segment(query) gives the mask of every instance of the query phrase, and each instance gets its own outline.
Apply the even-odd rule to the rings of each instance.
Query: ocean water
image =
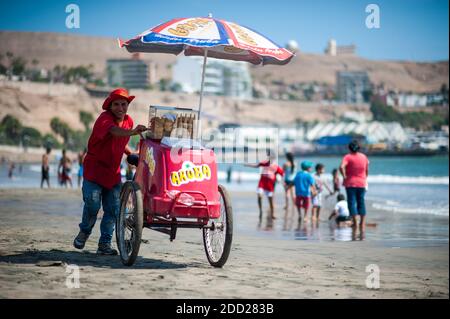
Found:
[[[372,204],[374,208],[395,213],[436,215],[449,217],[449,156],[436,156],[434,157],[376,157],[370,158],[369,175],[369,185],[366,197]],[[259,170],[236,164],[219,164],[219,178],[222,182],[226,182],[226,171],[231,165],[232,171],[232,182],[226,186],[234,190],[255,191],[259,175]],[[331,186],[331,171],[339,166],[341,157],[315,157],[307,159],[317,163],[323,163],[325,167],[325,175]],[[280,184],[276,189],[276,193],[283,193],[283,188]],[[280,158],[279,161],[280,167],[285,159]],[[300,158],[295,161],[300,166]]]
[[[372,204],[374,208],[400,214],[420,214],[444,216],[449,216],[449,156],[437,156],[435,157],[376,157],[370,158],[369,180],[369,187],[366,197]],[[255,191],[259,177],[259,170],[247,167],[241,164],[219,164],[219,181],[232,191]],[[0,165],[0,188],[40,187],[40,172],[41,168],[39,164],[22,164],[21,172],[19,165],[15,170],[12,180],[8,178],[8,165]],[[325,175],[331,185],[331,170],[339,166],[341,157],[316,157],[307,159],[317,163],[324,163],[326,171]],[[56,170],[57,166],[53,164],[50,171],[52,185],[57,188]],[[226,183],[226,171],[230,166],[232,170],[231,184]],[[75,164],[72,172],[74,187],[77,183],[77,168]],[[276,192],[281,194],[283,190],[282,185],[277,185]],[[278,159],[280,166],[285,161],[282,157]],[[299,165],[301,158],[295,161]]]
[[[447,155],[437,157],[378,157],[370,158],[369,179],[369,187],[366,195],[368,216],[367,221],[376,226],[367,228],[366,239],[392,248],[401,247],[426,247],[448,245],[449,231],[449,159]],[[257,211],[256,196],[250,201],[246,198],[233,200],[233,210],[239,218],[240,223],[236,225],[237,232],[254,234],[263,237],[296,240],[329,241],[350,241],[354,240],[353,234],[350,228],[335,229],[326,219],[330,213],[335,200],[331,198],[324,202],[321,215],[322,222],[317,227],[309,224],[297,229],[297,213],[294,209],[287,212],[281,209],[284,205],[283,187],[277,184],[275,202],[278,209],[276,213],[278,217],[270,228],[265,226],[268,222],[263,221],[263,228],[255,228],[257,221]],[[259,170],[237,165],[219,164],[219,178],[230,190],[239,191],[255,191],[259,175]],[[315,163],[324,163],[326,170],[325,174],[331,186],[331,171],[339,166],[341,157],[307,158]],[[226,183],[226,171],[231,165],[232,171],[232,179],[231,183]],[[279,160],[280,166],[284,161],[281,157]]]

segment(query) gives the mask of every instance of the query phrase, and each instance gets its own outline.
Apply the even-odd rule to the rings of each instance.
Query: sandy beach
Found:
[[[286,240],[255,235],[251,232],[241,231],[240,218],[242,202],[248,200],[252,194],[231,193],[235,206],[235,234],[230,258],[223,269],[212,268],[206,260],[200,230],[180,229],[175,241],[171,243],[166,235],[145,229],[139,256],[135,265],[131,267],[123,266],[117,256],[108,257],[95,255],[99,233],[97,225],[83,252],[72,248],[72,241],[77,232],[82,205],[80,190],[0,189],[0,298],[7,298],[449,298],[449,255],[448,244],[424,247],[394,247],[366,239],[365,241],[326,241]],[[380,270],[380,289],[370,289],[366,287],[366,267],[370,264],[377,264]],[[67,264],[77,264],[80,270],[80,287],[69,289],[66,285],[66,268]]]

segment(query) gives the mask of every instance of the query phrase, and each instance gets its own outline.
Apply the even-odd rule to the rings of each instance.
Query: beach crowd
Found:
[[[290,201],[296,206],[298,214],[298,229],[304,224],[311,222],[318,225],[324,200],[334,196],[336,201],[333,209],[327,219],[335,223],[336,227],[351,227],[355,230],[359,227],[361,239],[365,237],[366,217],[365,194],[368,187],[367,179],[369,170],[369,161],[366,155],[360,151],[361,147],[359,141],[355,140],[348,144],[349,153],[342,158],[339,168],[332,169],[332,181],[330,186],[325,175],[325,165],[321,163],[315,164],[311,161],[305,160],[300,163],[300,169],[298,169],[292,153],[286,153],[286,161],[281,168],[276,162],[274,152],[267,151],[267,159],[255,164],[247,164],[248,167],[261,168],[261,173],[257,189],[257,197],[259,212],[259,228],[262,224],[263,210],[262,205],[264,196],[268,199],[270,215],[269,222],[276,220],[274,204],[274,191],[278,176],[282,176],[285,196],[285,204],[284,208],[287,212]],[[341,186],[346,189],[344,193]],[[343,181],[341,185],[341,175]]]

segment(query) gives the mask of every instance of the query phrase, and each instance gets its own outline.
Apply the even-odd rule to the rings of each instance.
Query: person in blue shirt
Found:
[[[315,196],[317,193],[316,189],[314,185],[315,181],[313,177],[310,173],[314,164],[309,161],[303,161],[301,164],[301,171],[297,173],[293,181],[295,187],[296,199],[296,204],[299,215],[298,221],[300,226],[302,219],[302,214],[301,210],[304,209],[304,222],[307,222],[308,220],[307,216],[310,205],[311,199],[311,195]]]

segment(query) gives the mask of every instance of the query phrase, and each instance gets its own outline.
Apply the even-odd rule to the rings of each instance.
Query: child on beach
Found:
[[[331,194],[332,192],[330,188],[326,182],[323,175],[325,171],[325,167],[322,163],[318,163],[315,168],[316,172],[314,175],[314,179],[315,183],[314,185],[317,191],[316,195],[312,197],[312,220],[318,222],[319,220],[320,212],[322,204],[322,194],[325,187],[329,192]]]
[[[339,170],[336,168],[335,167],[332,171],[332,176],[333,192],[330,193],[332,194],[327,195],[326,199],[327,198],[336,194],[336,193],[339,194],[342,192],[340,190],[341,182],[339,174]]]
[[[289,206],[288,204],[290,199],[292,199],[292,202],[295,202],[293,190],[291,186],[292,186],[293,180],[295,176],[296,169],[293,154],[291,153],[286,153],[286,163],[284,163],[283,168],[284,174],[285,172],[284,178],[285,200],[285,207],[283,207],[287,210]]]
[[[246,164],[245,166],[254,168],[261,167],[262,169],[259,182],[258,184],[257,193],[259,212],[259,226],[261,225],[262,219],[262,196],[264,195],[268,198],[269,206],[270,206],[271,220],[275,219],[273,197],[274,191],[277,175],[284,176],[284,172],[282,168],[278,166],[275,161],[275,157],[273,152],[267,152],[268,159],[261,162],[257,164]]]
[[[310,200],[311,196],[316,194],[316,189],[314,185],[314,177],[310,174],[313,164],[313,163],[309,161],[305,161],[301,163],[301,167],[302,171],[298,172],[295,177],[293,183],[295,186],[296,200],[296,204],[299,215],[298,223],[300,228],[302,218],[301,209],[304,208],[304,222],[308,222],[307,215],[310,204]]]
[[[71,188],[73,187],[71,173],[72,166],[72,162],[70,158],[66,155],[66,151],[64,148],[62,151],[62,157],[59,164],[58,171],[61,171],[61,186],[63,186],[64,185],[67,189],[69,183]]]
[[[330,220],[334,219],[336,223],[337,227],[339,227],[343,224],[346,225],[351,221],[350,212],[349,214],[348,204],[343,194],[339,194],[337,197],[337,201],[338,201],[333,211],[330,215],[328,219]]]

